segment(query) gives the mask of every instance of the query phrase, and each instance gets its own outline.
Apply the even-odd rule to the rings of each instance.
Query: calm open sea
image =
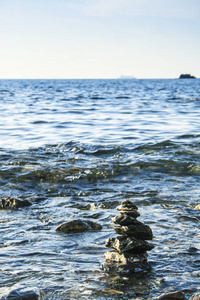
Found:
[[[0,296],[12,289],[23,288],[43,290],[44,300],[83,299],[154,299],[162,293],[177,290],[185,290],[188,297],[200,289],[200,211],[194,209],[200,202],[200,79],[176,79],[172,80],[0,80],[0,197],[15,197],[30,199],[32,206],[16,210],[0,210],[1,235],[0,240]],[[115,235],[112,225],[111,217],[117,215],[116,207],[123,199],[129,199],[139,206],[140,220],[152,228],[155,248],[149,252],[149,261],[152,268],[149,273],[135,274],[130,278],[122,278],[105,274],[101,267],[104,260],[103,254],[108,250],[105,246],[105,240]],[[74,218],[85,218],[99,223],[104,227],[100,231],[71,234],[61,234],[54,230],[57,225]]]

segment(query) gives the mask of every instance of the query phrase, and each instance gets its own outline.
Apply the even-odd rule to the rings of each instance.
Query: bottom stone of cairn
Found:
[[[121,205],[116,208],[119,210],[121,215],[111,219],[117,226],[117,231],[115,226],[114,228],[117,233],[122,234],[116,237],[107,239],[105,246],[114,249],[114,250],[106,252],[104,256],[106,263],[102,266],[106,272],[112,272],[117,273],[121,275],[130,274],[134,272],[145,270],[149,268],[147,252],[155,247],[153,245],[146,241],[146,239],[150,240],[153,236],[152,232],[150,227],[136,220],[139,215],[140,215],[137,211],[138,207],[131,202],[132,201],[124,200]],[[124,232],[123,228],[127,228]]]

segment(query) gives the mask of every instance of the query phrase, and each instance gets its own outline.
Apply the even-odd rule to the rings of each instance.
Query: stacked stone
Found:
[[[148,269],[149,267],[147,259],[147,251],[153,249],[154,246],[145,240],[152,240],[153,236],[152,231],[150,227],[137,220],[140,215],[138,211],[138,207],[128,200],[124,200],[121,205],[116,208],[120,213],[120,215],[112,218],[113,223],[115,224],[114,229],[119,236],[112,238],[107,238],[105,246],[114,249],[114,250],[106,252],[104,256],[106,263],[104,266],[105,271],[110,272],[116,272],[121,275],[128,274],[139,271]]]

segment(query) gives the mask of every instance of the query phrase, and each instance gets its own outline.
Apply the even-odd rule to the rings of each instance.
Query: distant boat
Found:
[[[195,79],[196,77],[189,74],[181,74],[179,78],[180,79]]]
[[[125,76],[123,75],[118,78],[119,79],[137,79],[135,77],[131,76]]]

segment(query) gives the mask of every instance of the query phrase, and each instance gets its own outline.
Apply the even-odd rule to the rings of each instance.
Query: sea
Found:
[[[200,79],[139,79],[41,80],[0,80],[0,199],[10,197],[30,200],[32,206],[16,209],[0,209],[0,296],[2,300],[11,290],[38,290],[43,300],[92,299],[155,299],[164,292],[183,291],[187,300],[200,290],[200,210],[196,209],[200,201]],[[107,272],[101,267],[104,263],[104,253],[110,250],[104,246],[107,238],[116,236],[111,218],[119,214],[116,208],[124,200],[129,200],[138,206],[139,220],[152,228],[154,249],[148,252],[149,270],[136,272],[131,275],[123,276]],[[60,233],[55,230],[56,226],[73,219],[90,220],[103,226],[101,230],[78,233]]]

